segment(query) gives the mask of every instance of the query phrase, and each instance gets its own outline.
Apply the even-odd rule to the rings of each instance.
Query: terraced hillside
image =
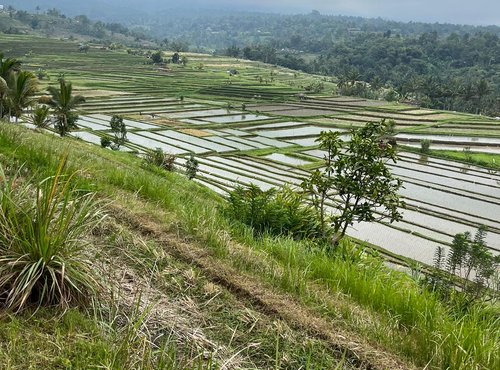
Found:
[[[140,154],[157,147],[178,156],[177,162],[182,168],[186,154],[195,153],[201,164],[197,181],[223,195],[239,184],[256,184],[264,189],[290,183],[298,186],[309,169],[320,165],[323,154],[317,148],[316,138],[322,130],[346,131],[380,119],[395,120],[395,137],[399,143],[409,147],[419,146],[422,139],[432,140],[431,148],[453,150],[467,148],[472,152],[500,153],[500,120],[451,112],[426,110],[404,105],[324,95],[334,86],[326,81],[323,93],[298,99],[305,85],[321,78],[263,65],[254,62],[192,54],[187,54],[187,66],[169,64],[161,68],[148,64],[145,57],[129,55],[123,51],[111,51],[93,47],[88,54],[81,54],[72,42],[40,40],[11,35],[0,42],[0,49],[11,50],[14,56],[23,56],[24,65],[35,70],[42,65],[54,78],[41,84],[51,84],[58,73],[63,73],[88,97],[78,124],[80,129],[70,135],[98,145],[102,136],[109,133],[109,122],[112,114],[125,115],[129,141],[122,149]],[[430,264],[436,247],[449,245],[454,235],[462,231],[471,231],[484,224],[489,228],[488,243],[495,252],[500,251],[500,176],[495,172],[465,164],[422,156],[402,149],[400,162],[390,167],[405,182],[401,193],[407,204],[403,221],[394,224],[378,223],[354,225],[348,232],[350,236],[382,248],[391,254],[407,257]],[[228,70],[238,70],[238,75],[229,75]]]
[[[475,230],[480,225],[488,225],[487,242],[493,253],[500,253],[500,175],[493,170],[418,153],[410,147],[429,136],[432,148],[471,148],[466,152],[489,152],[488,161],[499,151],[499,120],[450,112],[425,110],[410,106],[334,96],[334,84],[321,78],[248,61],[189,54],[187,65],[153,66],[145,57],[94,47],[82,54],[74,43],[23,36],[1,36],[0,49],[10,56],[20,56],[28,69],[47,71],[51,79],[39,81],[42,89],[63,73],[87,99],[70,139],[58,139],[51,127],[41,133],[21,126],[33,128],[27,119],[17,124],[0,123],[0,163],[9,173],[23,164],[23,179],[29,173],[42,178],[53,174],[61,156],[68,155],[68,171],[77,171],[74,180],[79,190],[96,191],[106,204],[107,221],[88,236],[88,254],[96,271],[106,279],[107,288],[102,291],[100,317],[74,309],[55,318],[51,310],[0,319],[0,357],[8,358],[10,368],[40,367],[102,368],[305,369],[444,369],[498,369],[500,344],[496,306],[474,306],[468,311],[448,306],[439,294],[424,288],[417,279],[390,267],[358,245],[374,246],[393,262],[408,265],[407,258],[430,264],[437,246],[447,247],[456,233]],[[355,224],[347,233],[361,243],[343,242],[348,255],[331,255],[302,241],[268,235],[256,238],[250,229],[235,225],[222,214],[223,196],[240,184],[255,184],[264,189],[289,184],[297,187],[311,170],[322,165],[323,152],[318,149],[316,139],[323,130],[337,130],[349,139],[349,129],[385,118],[396,121],[394,136],[400,145],[400,160],[390,169],[405,182],[401,194],[407,205],[402,222]],[[194,183],[177,174],[146,167],[140,156],[156,147],[175,155],[178,172],[183,172],[187,157],[192,153],[201,164]],[[119,153],[99,148],[102,137],[111,134],[109,123],[113,114],[123,115],[128,139]],[[314,95],[306,91],[311,84],[323,82],[324,90]]]

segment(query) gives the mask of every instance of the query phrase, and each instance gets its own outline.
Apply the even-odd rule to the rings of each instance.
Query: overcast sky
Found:
[[[5,3],[10,4],[17,8],[27,7],[34,8],[37,4],[44,8],[55,7],[61,9],[69,14],[90,13],[97,14],[105,12],[107,16],[112,16],[115,7],[134,9],[149,12],[180,7],[191,9],[201,8],[245,10],[254,11],[271,11],[281,13],[311,12],[314,8],[324,14],[361,16],[366,17],[379,17],[402,21],[415,21],[500,26],[500,0],[346,0],[181,0],[177,1],[167,0],[31,0],[0,0],[0,4]]]
[[[323,13],[347,15],[357,15],[367,17],[380,17],[397,20],[410,21],[440,22],[474,24],[487,24],[500,25],[500,0],[476,0],[472,1],[456,0],[301,0],[236,0],[230,1],[222,0],[229,4],[241,3],[247,6],[252,4],[262,8],[270,8],[275,11],[281,9],[308,11],[316,9]],[[210,3],[210,1],[201,1],[201,3]]]

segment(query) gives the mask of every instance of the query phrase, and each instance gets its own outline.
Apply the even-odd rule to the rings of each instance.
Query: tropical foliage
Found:
[[[393,176],[386,163],[398,161],[394,146],[388,143],[386,137],[390,124],[384,120],[378,123],[369,123],[365,126],[351,131],[351,138],[347,143],[342,140],[339,132],[322,132],[318,140],[320,147],[326,151],[324,167],[316,171],[301,184],[305,191],[311,195],[314,204],[322,216],[321,221],[324,225],[327,218],[325,205],[328,200],[336,211],[329,218],[335,234],[334,245],[345,235],[347,228],[355,222],[369,222],[386,219],[390,222],[402,219],[400,208],[405,205],[400,199],[398,193],[403,181]]]
[[[252,184],[245,187],[238,187],[229,194],[227,207],[224,213],[231,219],[236,220],[251,227],[258,234],[269,233],[275,235],[289,235],[298,239],[323,239],[323,233],[317,212],[313,207],[309,205],[305,197],[300,193],[289,187],[284,187],[278,190],[274,188],[266,191],[261,190],[258,186]]]
[[[42,181],[34,189],[17,173],[9,177],[0,167],[0,303],[8,309],[18,311],[28,306],[55,305],[64,307],[85,302],[90,298],[96,287],[96,282],[88,261],[85,256],[83,235],[91,230],[103,217],[92,193],[82,194],[71,187],[71,176],[64,176],[65,159],[62,159],[55,175]]]
[[[85,102],[85,98],[80,95],[72,96],[72,82],[67,82],[62,76],[59,80],[59,88],[50,85],[47,89],[50,94],[50,99],[46,100],[48,105],[53,108],[55,119],[55,128],[61,137],[66,135],[71,130],[77,128],[76,123],[78,119],[78,115],[75,111],[75,108],[81,103]]]
[[[50,123],[49,117],[50,113],[50,108],[44,105],[37,105],[33,110],[30,117],[31,122],[37,127],[40,128],[46,128],[48,127]]]

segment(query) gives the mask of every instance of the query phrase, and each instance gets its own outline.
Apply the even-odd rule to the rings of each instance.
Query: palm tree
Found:
[[[22,71],[15,73],[11,73],[8,85],[9,87],[7,94],[7,102],[10,112],[10,116],[14,115],[16,117],[16,121],[22,115],[23,109],[31,105],[34,101],[33,97],[37,91],[37,78],[33,73],[26,71]]]
[[[59,133],[61,137],[65,136],[70,130],[76,127],[76,123],[78,116],[74,111],[75,107],[85,101],[84,97],[79,95],[73,96],[72,93],[72,86],[71,82],[66,82],[64,78],[59,78],[59,88],[50,85],[47,89],[51,96],[51,97],[48,103],[54,110],[56,118],[55,128]]]
[[[351,87],[355,87],[354,86],[359,79],[360,81],[361,76],[360,72],[356,69],[355,68],[353,69],[347,73],[347,79],[350,84]]]
[[[21,62],[20,60],[13,58],[8,58],[4,59],[4,55],[0,51],[0,75],[4,80],[8,80],[9,76],[10,76],[11,72],[17,72],[20,70]]]
[[[4,98],[6,95],[8,91],[8,87],[7,83],[3,77],[0,77],[0,119],[3,118]]]
[[[48,116],[49,118],[49,107],[42,105],[37,105],[33,110],[32,114],[30,118],[31,122],[38,128],[42,129],[48,127],[49,123]]]

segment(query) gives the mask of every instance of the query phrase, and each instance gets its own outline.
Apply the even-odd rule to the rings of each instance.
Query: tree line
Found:
[[[339,93],[347,95],[354,95],[370,98],[380,98],[410,102],[429,108],[454,110],[496,116],[500,116],[500,38],[494,33],[482,32],[475,34],[466,34],[459,36],[456,32],[442,38],[435,32],[428,32],[416,37],[400,37],[387,32],[380,34],[367,33],[358,35],[354,38],[332,43],[319,53],[306,58],[298,51],[279,47],[280,42],[272,42],[265,44],[253,44],[241,48],[234,45],[228,47],[223,53],[229,56],[257,60],[290,68],[334,77],[338,83]],[[307,52],[314,53],[314,44]]]

